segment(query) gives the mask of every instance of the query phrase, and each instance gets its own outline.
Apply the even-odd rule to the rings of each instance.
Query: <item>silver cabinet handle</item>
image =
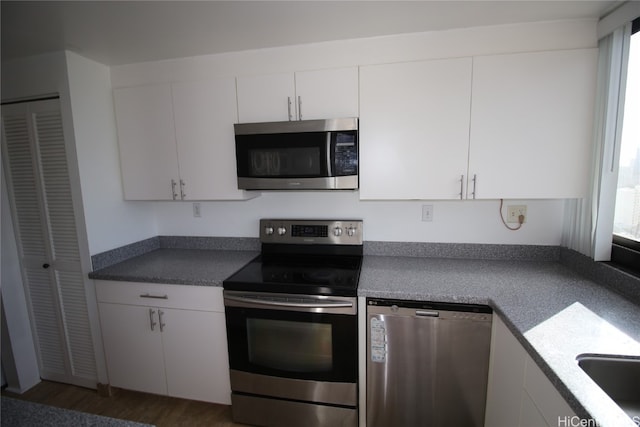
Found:
[[[184,200],[186,196],[186,194],[184,191],[185,183],[183,179],[180,179],[180,191],[181,199]]]
[[[287,97],[288,109],[288,120],[290,121],[292,120],[291,103],[291,98],[289,97]]]
[[[473,182],[473,187],[472,198],[475,199],[476,199],[476,193],[477,177],[475,173],[472,180]]]
[[[460,191],[459,195],[461,200],[462,200],[464,195],[463,192],[464,174],[462,174],[460,180]]]
[[[163,316],[164,312],[162,310],[158,310],[159,324],[161,333],[163,331],[165,326],[166,326],[164,322],[163,321]]]
[[[298,119],[301,120],[302,120],[303,115],[302,117],[301,100],[301,96],[299,96],[297,97],[298,101]]]
[[[154,320],[154,318],[155,310],[154,310],[150,308],[149,311],[150,325],[151,331],[154,331],[155,325],[157,324]]]
[[[159,299],[163,299],[167,300],[168,299],[168,295],[152,295],[148,293],[146,293],[140,295],[140,298],[144,298]]]
[[[176,190],[176,186],[177,184],[175,180],[173,179],[171,179],[172,195],[173,200],[176,200],[178,196]]]

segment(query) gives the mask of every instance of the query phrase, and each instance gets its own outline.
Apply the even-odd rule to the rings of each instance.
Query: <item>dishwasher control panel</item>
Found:
[[[370,307],[386,307],[392,314],[401,312],[406,314],[408,310],[413,310],[416,316],[431,317],[441,317],[446,315],[447,318],[452,318],[470,320],[490,320],[493,311],[489,306],[477,304],[468,304],[441,302],[413,301],[407,300],[384,299],[367,299],[367,305]]]

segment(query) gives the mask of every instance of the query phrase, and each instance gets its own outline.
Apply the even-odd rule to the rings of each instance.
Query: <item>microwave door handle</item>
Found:
[[[332,164],[331,159],[331,155],[332,149],[331,151],[332,146],[331,142],[332,138],[332,132],[327,132],[326,148],[327,166],[327,172],[329,177],[333,176]]]

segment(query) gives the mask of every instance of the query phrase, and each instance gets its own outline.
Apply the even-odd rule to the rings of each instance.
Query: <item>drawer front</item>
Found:
[[[222,287],[211,287],[180,285],[145,283],[95,280],[97,301],[99,302],[146,306],[219,312],[224,312],[224,306],[222,292]]]

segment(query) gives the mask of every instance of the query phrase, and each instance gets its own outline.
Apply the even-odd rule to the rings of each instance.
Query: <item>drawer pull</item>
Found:
[[[161,299],[165,299],[166,300],[168,299],[168,295],[152,295],[147,293],[139,295],[142,298]]]

